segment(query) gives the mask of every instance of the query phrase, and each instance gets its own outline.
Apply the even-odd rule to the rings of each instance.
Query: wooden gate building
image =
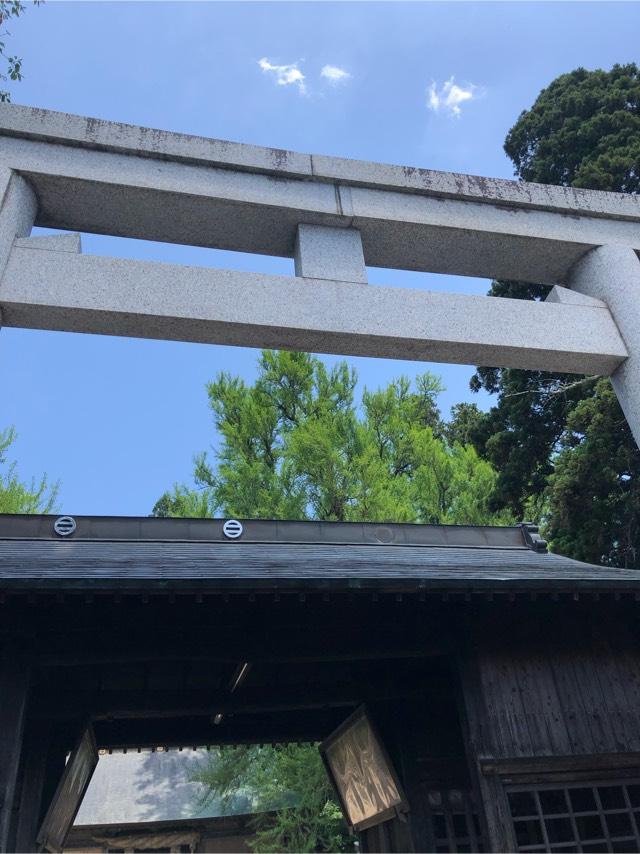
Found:
[[[372,851],[636,851],[640,846],[640,663],[637,631],[640,588],[636,572],[580,564],[549,553],[531,529],[261,522],[102,518],[0,518],[0,850],[59,849],[94,763],[96,747],[324,740],[361,706],[376,729],[403,806],[383,822],[360,827],[363,848]],[[640,197],[490,179],[236,144],[12,105],[0,105],[0,324],[6,326],[602,375],[609,376],[637,441],[640,436]],[[294,258],[295,276],[279,276],[83,255],[78,231]],[[508,279],[552,286],[544,303],[368,285],[367,266]],[[50,236],[31,236],[33,225],[62,231]]]
[[[91,726],[96,748],[112,749],[323,740],[363,703],[374,721],[408,801],[408,811],[362,831],[361,844],[367,851],[636,851],[640,843],[640,708],[639,580],[636,572],[581,564],[547,552],[537,533],[526,525],[512,528],[248,521],[224,527],[222,520],[195,520],[30,516],[0,516],[0,773],[2,850],[31,851],[55,837],[45,819],[65,769],[65,758]]]

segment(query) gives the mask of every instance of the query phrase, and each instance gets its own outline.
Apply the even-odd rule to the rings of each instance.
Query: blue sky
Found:
[[[25,80],[12,88],[14,102],[165,129],[284,148],[508,178],[512,168],[502,150],[505,133],[553,77],[581,65],[591,69],[637,60],[640,6],[635,3],[440,3],[60,2],[51,0],[12,25],[11,50],[24,59]],[[177,481],[190,481],[193,453],[216,445],[204,385],[222,369],[238,373],[250,382],[255,375],[256,350],[7,329],[0,331],[0,426],[14,424],[20,434],[14,452],[24,476],[46,472],[61,482],[60,509],[70,513],[147,515],[160,494]],[[292,272],[291,261],[87,235],[83,240],[84,252],[271,272]],[[402,372],[411,376],[429,369],[441,375],[448,389],[440,401],[445,414],[454,402],[473,399],[486,408],[491,399],[471,394],[467,386],[472,368],[352,358],[363,384],[376,388]],[[372,269],[371,282],[484,294],[487,281]]]

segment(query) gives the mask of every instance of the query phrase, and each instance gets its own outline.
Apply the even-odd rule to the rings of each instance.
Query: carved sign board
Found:
[[[391,819],[396,815],[408,811],[409,806],[394,768],[386,752],[382,741],[364,707],[361,707],[333,732],[320,746],[320,752],[339,799],[344,816],[350,826],[359,831]]]
[[[98,752],[92,726],[88,725],[69,757],[60,781],[36,839],[41,850],[61,853],[68,833],[79,809],[98,761]]]

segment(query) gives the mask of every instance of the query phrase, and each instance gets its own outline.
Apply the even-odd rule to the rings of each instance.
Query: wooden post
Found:
[[[24,643],[8,642],[3,645],[0,655],[0,852],[10,851],[10,830],[19,768],[31,674],[30,654],[26,649]]]
[[[68,754],[77,736],[80,726],[77,722],[66,723],[53,732],[47,753],[43,779],[43,784],[39,807],[39,812],[35,830],[36,836],[40,828],[53,799],[65,769]]]
[[[485,755],[492,756],[491,720],[478,670],[476,653],[474,647],[470,645],[457,659],[459,679],[459,695],[458,699],[468,764],[479,800],[480,817],[486,839],[486,850],[497,852],[508,852],[517,850],[516,840],[504,790],[496,777],[489,777],[484,774],[479,761]]]
[[[18,811],[15,842],[15,850],[19,852],[36,851],[36,838],[42,816],[42,805],[44,788],[50,751],[53,747],[51,725],[47,723],[35,722],[29,725],[25,734],[23,750],[20,793],[18,799]]]

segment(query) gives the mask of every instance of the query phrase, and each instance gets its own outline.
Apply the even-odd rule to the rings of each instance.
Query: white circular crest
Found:
[[[74,518],[70,516],[60,516],[54,523],[54,530],[59,536],[64,537],[69,536],[75,532],[77,526]]]
[[[223,532],[227,538],[234,539],[238,538],[242,535],[243,531],[242,523],[234,519],[230,519],[225,522],[223,526]]]

